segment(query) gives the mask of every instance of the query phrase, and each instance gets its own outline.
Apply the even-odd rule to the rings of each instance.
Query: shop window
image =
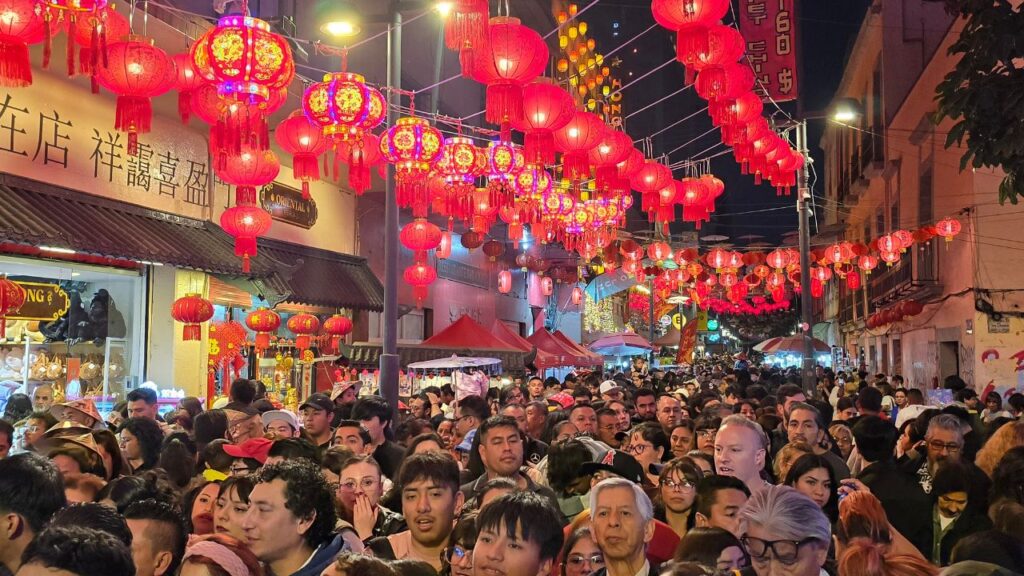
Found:
[[[122,270],[69,263],[2,257],[0,261],[0,272],[24,287],[27,293],[26,303],[16,315],[6,318],[6,338],[0,341],[0,405],[4,404],[11,393],[22,392],[31,395],[38,386],[49,385],[53,390],[55,399],[61,402],[84,398],[94,401],[101,415],[106,415],[117,402],[124,400],[127,391],[142,385],[144,348],[143,323],[145,317],[144,276],[136,270]]]

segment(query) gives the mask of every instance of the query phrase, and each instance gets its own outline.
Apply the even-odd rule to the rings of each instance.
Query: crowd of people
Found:
[[[701,363],[685,372],[664,372],[638,364],[629,372],[515,379],[472,396],[450,386],[425,388],[394,407],[380,396],[359,393],[359,382],[341,382],[304,400],[296,414],[271,403],[259,382],[239,378],[231,384],[229,397],[207,410],[193,397],[161,417],[154,391],[139,387],[104,417],[88,399],[55,403],[47,386],[34,389],[33,397],[12,398],[0,423],[0,575],[86,576],[431,576],[679,576],[740,574],[803,576],[1024,575],[1024,395],[977,394],[957,376],[945,379],[954,401],[942,406],[926,404],[922,391],[893,376],[818,369],[818,388],[805,391],[796,372],[723,358]]]

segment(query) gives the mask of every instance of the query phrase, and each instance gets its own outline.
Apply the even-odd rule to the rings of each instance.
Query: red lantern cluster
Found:
[[[915,300],[906,300],[869,316],[865,322],[867,327],[871,329],[880,328],[893,323],[898,322],[910,317],[916,316],[922,313],[924,308],[922,304]]]
[[[46,38],[48,26],[33,0],[0,0],[0,86],[9,87],[23,87],[32,84],[32,73],[28,46],[42,42]]]

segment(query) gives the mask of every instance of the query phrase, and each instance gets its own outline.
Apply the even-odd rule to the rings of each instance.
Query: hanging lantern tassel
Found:
[[[70,31],[66,43],[66,64],[67,74],[70,78],[75,75],[75,45],[74,41],[71,37]],[[68,28],[69,30],[73,30],[77,20],[73,12],[69,13]]]
[[[347,163],[349,167],[349,171],[348,182],[357,195],[361,195],[370,188],[371,181],[371,177],[369,169],[365,162],[366,153],[363,149],[362,141],[355,143],[349,147],[349,154]]]
[[[32,84],[32,77],[28,46],[22,42],[0,42],[0,86],[22,87]]]
[[[52,53],[52,34],[51,21],[52,17],[48,11],[44,15],[44,30],[45,38],[44,43],[43,60],[42,65],[43,69],[48,69]]]
[[[127,153],[132,156],[138,155],[138,133],[149,133],[151,126],[152,110],[150,98],[121,95],[116,100],[115,130],[128,132],[128,140]]]
[[[500,124],[501,140],[505,142],[511,142],[511,129],[510,122],[519,120],[523,117],[522,90],[520,86],[514,84],[503,83],[499,84],[489,84],[486,89],[486,118],[489,123]]]
[[[316,155],[306,154],[298,154],[293,157],[293,177],[302,182],[302,193],[304,201],[310,199],[310,182],[319,181],[320,177],[318,162]]]

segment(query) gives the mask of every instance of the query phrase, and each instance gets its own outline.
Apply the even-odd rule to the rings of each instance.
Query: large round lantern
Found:
[[[257,187],[272,183],[280,171],[280,164],[275,154],[270,150],[246,149],[236,155],[223,153],[219,154],[220,160],[214,163],[214,170],[218,177],[226,183],[236,186],[236,201],[240,204],[257,204]]]
[[[606,125],[600,117],[592,113],[581,111],[577,111],[571,120],[561,128],[553,133],[556,148],[562,152],[563,174],[571,180],[578,181],[587,178],[590,170],[589,165],[588,154],[591,149],[600,143],[607,130]]]
[[[28,46],[45,40],[47,27],[43,17],[36,9],[36,3],[32,0],[0,0],[0,86],[9,87],[23,87],[32,84],[32,74]]]
[[[380,142],[380,150],[385,159],[395,166],[397,189],[397,202],[400,207],[408,207],[417,204],[426,204],[424,183],[432,167],[441,156],[443,139],[440,131],[430,125],[426,120],[416,117],[402,117],[390,129],[382,135]]]
[[[309,85],[304,92],[302,101],[303,111],[310,121],[322,127],[325,135],[339,141],[359,140],[363,134],[379,125],[386,117],[386,102],[380,91],[367,85],[363,76],[348,72],[324,74],[323,81]]]
[[[428,286],[436,280],[437,276],[436,270],[428,264],[420,262],[406,268],[403,274],[404,281],[413,288],[414,295],[417,301],[417,305],[421,306],[428,293]]]
[[[695,84],[697,94],[704,99],[710,101],[719,101],[727,99],[733,99],[751,90],[755,80],[754,74],[749,65],[733,62],[719,66],[710,66],[705,68],[698,74]]]
[[[630,180],[630,184],[633,189],[645,194],[653,194],[672,184],[672,171],[666,166],[654,160],[646,160],[643,165],[633,176]]]
[[[947,243],[952,241],[953,237],[960,233],[962,227],[959,221],[955,219],[946,217],[935,224],[936,233],[944,238]]]
[[[255,18],[235,14],[220,18],[215,26],[198,38],[190,51],[197,71],[217,86],[220,94],[226,98],[257,103],[269,101],[273,91],[288,85],[295,76],[295,68],[290,46],[285,38],[272,32],[269,23]]]
[[[480,247],[485,242],[485,236],[477,231],[470,230],[462,234],[460,240],[463,247],[470,251]]]
[[[178,92],[178,112],[182,123],[187,125],[190,121],[192,96],[195,90],[208,82],[196,71],[190,55],[182,53],[174,55],[173,60],[175,71],[175,78],[174,87]]]
[[[486,39],[484,44],[475,48],[471,75],[474,80],[486,85],[486,120],[493,124],[501,124],[503,140],[508,140],[510,123],[523,120],[523,101],[522,86],[542,74],[548,62],[549,52],[544,39],[534,30],[521,24],[518,18],[502,16],[492,18],[486,32]]]
[[[791,260],[787,251],[780,249],[775,249],[766,256],[766,261],[768,265],[777,270],[784,268],[789,264]]]
[[[316,316],[306,313],[300,313],[294,315],[288,319],[287,324],[288,330],[297,335],[295,344],[297,349],[302,353],[309,348],[311,343],[311,336],[317,333],[320,327],[320,321]]]
[[[320,180],[319,167],[319,156],[327,150],[329,143],[319,126],[310,123],[306,116],[299,111],[295,111],[285,120],[278,125],[275,131],[275,139],[280,147],[286,152],[292,155],[293,163],[293,177],[301,182],[302,195],[304,199],[309,199],[309,184]]]
[[[202,328],[201,324],[211,319],[214,313],[213,304],[196,293],[191,293],[174,301],[172,305],[171,314],[173,319],[184,324],[182,338],[185,341],[201,340],[202,334]]]
[[[19,284],[9,279],[5,275],[0,277],[0,339],[5,338],[6,315],[7,316],[17,313],[23,305],[26,299],[27,294],[24,288]]]
[[[257,254],[257,239],[268,231],[271,225],[271,216],[259,206],[252,204],[239,204],[224,211],[221,216],[220,223],[223,230],[234,238],[235,256],[242,258],[242,270],[245,274],[250,272],[250,259]]]
[[[665,260],[671,258],[672,253],[671,248],[666,242],[657,241],[647,246],[647,251],[648,257],[658,263],[660,263]]]
[[[621,189],[625,186],[620,182],[618,164],[627,160],[634,149],[632,139],[624,132],[617,130],[606,130],[603,137],[588,153],[588,159],[590,164],[595,167],[596,186],[600,190],[607,190],[611,188]]]
[[[115,115],[115,129],[129,135],[126,150],[129,155],[138,155],[138,135],[150,132],[152,116],[151,98],[162,94],[171,88],[174,76],[169,73],[173,64],[171,58],[162,50],[152,45],[152,41],[140,36],[130,36],[124,41],[116,42],[108,46],[108,65],[99,69],[97,79],[101,85],[117,95]]]
[[[77,73],[90,76],[92,93],[99,93],[99,86],[95,71],[100,67],[105,67],[108,62],[108,45],[123,38],[131,33],[129,20],[109,5],[100,8],[94,4],[92,9],[72,19],[68,24],[67,32],[70,42],[73,38],[73,44],[79,46]],[[74,46],[69,46],[68,62],[70,75],[74,74],[71,69],[74,59],[70,52]],[[185,58],[190,58],[186,53]]]
[[[415,261],[423,263],[426,259],[426,251],[438,248],[441,242],[442,236],[442,232],[437,226],[423,218],[418,218],[403,227],[400,233],[400,240],[404,247],[414,252]]]
[[[879,260],[877,257],[869,254],[861,255],[857,260],[857,266],[868,275],[878,266]]]
[[[249,313],[246,318],[245,322],[248,327],[256,333],[255,341],[254,341],[257,352],[267,349],[270,344],[270,335],[278,330],[281,324],[281,318],[275,311],[262,307]]]
[[[728,11],[730,4],[729,0],[653,0],[651,8],[656,22],[662,26],[671,30],[679,30],[682,26],[696,24],[711,24],[723,18]]]
[[[323,331],[329,335],[331,349],[336,351],[340,343],[341,339],[352,331],[353,325],[352,321],[347,317],[339,314],[335,314],[328,318],[323,323]]]
[[[546,79],[539,79],[522,88],[523,115],[521,121],[513,123],[513,127],[524,132],[524,148],[527,162],[543,165],[553,164],[555,160],[555,148],[552,133],[566,125],[573,117],[575,113],[574,100],[565,90]]]
[[[503,294],[507,294],[511,291],[512,285],[512,273],[508,270],[503,270],[498,273],[498,291]]]
[[[449,200],[454,200],[471,192],[475,189],[474,180],[479,176],[483,175],[487,168],[487,155],[485,151],[475,145],[472,139],[460,136],[445,138],[443,152],[437,163],[436,171],[444,180]],[[449,213],[453,212],[449,207]]]
[[[505,245],[501,242],[491,238],[482,245],[482,251],[487,256],[489,261],[493,263],[505,253]]]

